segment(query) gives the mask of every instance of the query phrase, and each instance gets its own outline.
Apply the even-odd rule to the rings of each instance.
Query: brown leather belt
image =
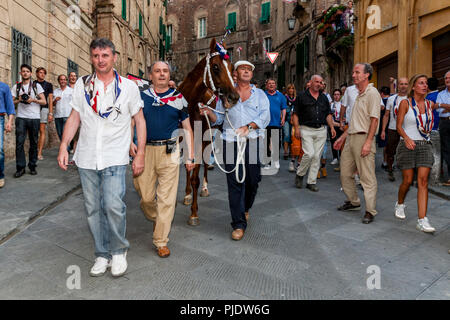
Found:
[[[5,116],[7,114],[5,113],[0,113],[0,116]]]
[[[365,132],[358,132],[354,134],[363,135],[368,134]]]
[[[443,121],[450,120],[450,117],[440,117],[440,121]]]

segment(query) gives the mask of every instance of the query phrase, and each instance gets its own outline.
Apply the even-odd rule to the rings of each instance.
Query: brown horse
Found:
[[[209,145],[210,141],[203,141],[203,137],[208,128],[205,116],[201,115],[198,103],[209,104],[210,108],[215,108],[215,99],[210,99],[216,96],[221,99],[226,108],[235,105],[239,99],[239,95],[236,90],[231,76],[233,69],[233,64],[218,52],[217,41],[213,39],[210,46],[210,53],[198,63],[194,69],[190,72],[178,88],[188,102],[188,111],[192,128],[196,128],[194,124],[197,121],[201,122],[202,128],[202,136],[199,141],[202,141],[202,162],[205,168],[204,173],[204,182],[207,187],[207,165],[203,160],[203,151]],[[194,169],[190,172],[186,171],[187,178],[185,204],[189,205],[192,198],[191,215],[187,223],[193,226],[199,223],[197,198],[200,181],[199,177],[200,165],[196,158],[196,164]],[[203,193],[204,196],[208,195],[207,189]],[[196,140],[194,129],[194,141],[198,140],[198,136]],[[195,150],[200,146],[194,145]]]

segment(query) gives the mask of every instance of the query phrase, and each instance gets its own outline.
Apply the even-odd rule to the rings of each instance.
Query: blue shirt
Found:
[[[144,92],[141,92],[141,97],[144,103],[144,107],[143,111],[146,122],[147,136],[147,142],[157,140],[167,140],[172,138],[175,131],[178,129],[179,123],[183,121],[189,117],[189,115],[181,110],[179,110],[166,104],[162,106],[158,104],[154,104],[154,99]],[[169,89],[167,92],[157,95],[161,97],[165,96],[174,91],[174,89]]]
[[[250,123],[253,122],[260,128],[249,133],[248,138],[254,139],[260,137],[264,137],[264,130],[268,125],[270,121],[270,105],[269,100],[264,92],[253,85],[251,85],[251,95],[244,103],[240,98],[237,104],[228,110],[228,117],[232,124],[232,127],[228,121],[229,120],[224,121],[225,115],[216,112],[217,118],[216,122],[212,125],[221,125],[223,122],[223,132],[221,138],[227,141],[236,141],[236,135],[233,128],[237,129]],[[225,110],[220,99],[216,106],[216,111],[224,112]]]
[[[0,82],[0,114],[5,113],[9,115],[15,115],[15,109],[10,89],[8,85],[2,82]]]
[[[434,119],[433,130],[438,130],[439,126],[439,122],[440,118],[439,117],[439,113],[437,109],[434,109],[433,111]],[[436,103],[437,97],[439,92],[437,89],[436,91],[430,92],[426,97],[426,99],[431,101],[434,103]]]
[[[269,94],[267,91],[265,92],[269,100],[270,104],[270,113],[271,117],[270,121],[269,126],[277,127],[281,127],[281,112],[287,108],[287,104],[285,96],[278,91],[276,91],[274,95]]]
[[[446,89],[440,92],[439,93],[436,100],[436,103],[449,104],[450,104],[450,93],[448,89],[446,87]],[[440,108],[436,110],[438,110],[440,117],[450,117],[450,112],[447,112],[446,109],[442,108]]]

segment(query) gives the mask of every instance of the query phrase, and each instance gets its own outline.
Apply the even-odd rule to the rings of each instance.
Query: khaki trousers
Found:
[[[303,151],[304,153],[297,171],[297,176],[305,176],[308,169],[309,169],[307,184],[316,184],[317,179],[317,175],[320,167],[320,161],[327,138],[327,130],[325,126],[323,126],[320,128],[314,128],[306,126],[300,126],[301,138]]]
[[[376,207],[377,185],[377,181],[375,173],[375,155],[376,151],[375,138],[373,142],[370,154],[362,159],[361,154],[361,150],[367,138],[367,134],[353,134],[348,136],[340,159],[341,180],[342,188],[348,199],[353,205],[360,205],[360,201],[356,189],[356,185],[353,177],[356,170],[358,171],[361,184],[364,190],[364,195],[366,206],[366,211],[374,216],[377,214]]]
[[[156,223],[153,235],[153,242],[156,247],[161,247],[166,246],[169,240],[168,235],[169,235],[174,215],[177,193],[179,178],[179,148],[172,154],[166,154],[166,146],[151,146],[147,145],[145,152],[145,168],[143,173],[138,177],[134,179],[134,185],[141,198],[140,206],[145,216],[150,220]]]

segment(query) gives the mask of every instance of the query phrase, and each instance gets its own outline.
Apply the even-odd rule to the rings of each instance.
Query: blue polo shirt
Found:
[[[266,90],[265,92],[270,102],[270,114],[271,118],[270,121],[269,126],[277,127],[281,127],[281,111],[287,108],[287,102],[285,96],[278,91],[276,91],[274,95],[269,94]]]
[[[154,106],[154,99],[144,92],[141,92],[141,97],[144,103],[144,107],[143,111],[146,122],[147,134],[147,142],[154,140],[164,140],[171,139],[174,131],[178,129],[180,123],[189,117],[189,115],[183,111],[177,109],[166,104],[162,106],[155,104]],[[169,89],[167,92],[157,95],[163,97],[174,91],[174,89]]]
[[[2,82],[0,82],[0,114],[5,113],[8,115],[15,115],[15,109],[10,89],[8,85]]]
[[[437,109],[434,109],[433,112],[434,117],[434,121],[433,130],[438,130],[439,126],[439,113]],[[431,101],[434,103],[436,103],[437,97],[439,92],[437,89],[436,91],[430,92],[426,97],[426,99]]]

